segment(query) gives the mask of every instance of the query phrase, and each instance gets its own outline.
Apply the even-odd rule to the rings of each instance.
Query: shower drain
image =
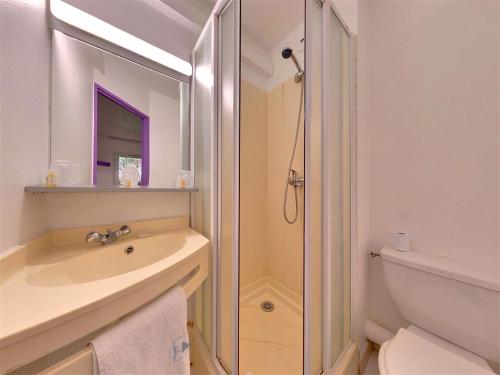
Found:
[[[274,303],[270,301],[265,301],[261,303],[261,307],[264,312],[270,312],[274,311],[275,307]]]

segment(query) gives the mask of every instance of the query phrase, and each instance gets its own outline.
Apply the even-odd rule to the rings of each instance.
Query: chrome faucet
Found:
[[[128,234],[131,233],[130,227],[124,224],[120,229],[116,231],[112,231],[111,229],[107,229],[105,234],[101,234],[95,231],[88,233],[86,237],[86,241],[90,243],[93,242],[99,242],[103,245],[109,244],[115,242],[119,238]]]

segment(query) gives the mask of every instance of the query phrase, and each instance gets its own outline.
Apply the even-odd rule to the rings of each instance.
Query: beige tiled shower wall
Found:
[[[270,276],[297,293],[302,294],[303,260],[303,189],[298,190],[299,215],[295,224],[287,224],[283,217],[283,199],[288,166],[292,150],[299,108],[301,84],[296,83],[292,77],[268,92],[254,86],[246,81],[242,81],[241,90],[241,224],[241,266],[240,270],[241,284],[243,286],[265,275]],[[298,143],[292,168],[304,176],[304,131],[302,114]],[[289,189],[288,206],[289,217],[293,216],[295,208],[294,193],[293,189]]]
[[[267,208],[268,204],[267,189],[268,182],[267,165],[268,154],[267,149],[268,140],[267,133],[267,112],[268,108],[267,93],[242,79],[241,86],[241,130],[240,134],[241,140],[240,149],[241,153],[240,160],[240,212],[240,285],[244,286],[266,275],[267,271],[267,265],[266,256],[268,247],[267,222]]]
[[[293,145],[299,107],[301,84],[295,82],[293,76],[286,81],[276,87],[269,93],[268,100],[268,216],[269,223],[268,228],[268,246],[269,250],[267,259],[269,275],[297,293],[302,294],[303,226],[303,188],[299,189],[298,196],[299,215],[297,221],[293,224],[287,224],[283,217],[283,198],[289,163]],[[292,167],[302,176],[304,175],[304,149],[303,124],[301,124],[295,157]],[[295,208],[293,189],[289,189],[287,210],[289,215],[293,215]]]

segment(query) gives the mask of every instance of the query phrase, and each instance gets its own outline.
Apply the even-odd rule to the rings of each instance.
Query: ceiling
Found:
[[[163,3],[176,11],[199,26],[201,31],[209,16],[215,4],[215,0],[159,0]]]
[[[304,20],[304,0],[243,0],[241,7],[241,17],[242,31],[266,50],[270,51],[300,23]]]

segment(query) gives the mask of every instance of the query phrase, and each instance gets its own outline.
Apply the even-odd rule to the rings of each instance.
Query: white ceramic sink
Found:
[[[139,239],[132,224],[132,233],[109,245],[87,244],[82,236],[76,244],[54,244],[49,237],[36,240],[30,246],[0,260],[1,281],[0,288],[0,351],[2,367],[0,372],[24,364],[104,326],[146,303],[180,281],[190,279],[191,289],[199,286],[208,273],[208,239],[188,227],[176,228],[151,233]],[[27,356],[23,354],[23,340],[32,354]],[[22,359],[10,361],[21,354]]]
[[[25,274],[27,284],[34,286],[61,286],[79,283],[92,282],[129,273],[160,261],[183,249],[187,242],[186,232],[175,232],[153,235],[139,239],[131,235],[122,238],[113,244],[102,246],[98,244],[93,244],[78,246],[68,246],[60,248],[50,249],[39,254],[30,261]]]

